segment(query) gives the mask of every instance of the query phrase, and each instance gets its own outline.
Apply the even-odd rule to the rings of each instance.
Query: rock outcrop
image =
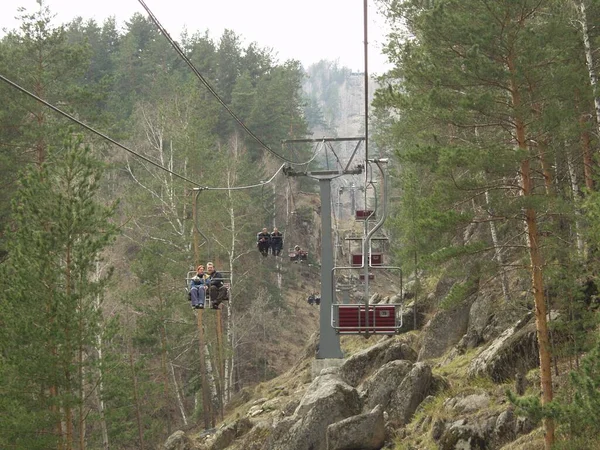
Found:
[[[363,401],[363,411],[369,411],[378,405],[382,406],[384,410],[387,409],[392,393],[400,386],[406,375],[409,373],[413,366],[413,362],[402,360],[396,360],[385,364],[363,383],[359,387],[359,392]]]
[[[448,349],[458,343],[467,331],[469,323],[469,314],[471,306],[471,302],[465,302],[448,309],[440,309],[429,322],[425,325],[422,345],[418,357],[418,361],[422,361],[442,356]]]
[[[535,322],[529,320],[529,316],[504,332],[472,360],[468,370],[469,377],[488,376],[497,383],[513,378],[517,372],[525,373],[538,366],[539,361]]]
[[[383,410],[382,406],[377,406],[372,411],[348,418],[329,426],[327,430],[327,450],[351,450],[355,449],[368,450],[378,450],[382,448],[385,442],[386,435],[385,428]]]
[[[277,423],[269,440],[266,448],[274,450],[326,450],[326,435],[328,426],[351,416],[358,415],[361,410],[361,402],[357,390],[345,382],[336,373],[324,373],[316,378],[307,389],[306,393],[292,416],[284,419]]]
[[[193,448],[192,443],[185,433],[184,431],[178,430],[171,435],[167,440],[163,446],[163,450],[192,450]]]
[[[432,386],[433,376],[430,367],[424,363],[416,363],[408,374],[397,388],[391,395],[388,408],[390,422],[400,426],[408,424],[417,408],[420,404],[427,396]]]
[[[391,361],[398,360],[403,360],[416,361],[416,352],[406,343],[401,339],[386,339],[386,340],[353,355],[345,361],[340,370],[340,375],[346,382],[352,386],[357,386],[364,379],[385,364]]]

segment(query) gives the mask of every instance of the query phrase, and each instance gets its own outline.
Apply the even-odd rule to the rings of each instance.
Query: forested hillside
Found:
[[[100,24],[83,18],[61,26],[52,21],[52,11],[42,6],[39,11],[23,13],[20,29],[9,32],[0,42],[0,75],[122,145],[117,146],[48,108],[4,82],[0,83],[1,214],[0,395],[0,447],[27,449],[68,448],[152,448],[178,427],[197,423],[202,411],[197,323],[186,294],[186,273],[198,264],[214,261],[218,270],[231,272],[230,306],[224,310],[223,343],[217,343],[213,311],[205,311],[206,359],[214,403],[225,402],[244,385],[267,379],[289,366],[313,328],[297,318],[286,330],[276,326],[280,316],[290,312],[290,299],[284,301],[281,285],[295,287],[297,272],[282,280],[274,260],[259,261],[254,238],[261,227],[299,228],[286,215],[285,206],[297,184],[280,176],[262,189],[260,184],[274,176],[282,162],[262,148],[266,145],[292,160],[309,160],[310,148],[281,149],[280,139],[306,136],[301,85],[305,73],[297,61],[276,62],[270,52],[254,43],[243,47],[241,37],[229,29],[216,41],[203,32],[182,36],[179,45],[220,99],[215,98],[148,18],[136,13],[120,30],[113,19]],[[197,249],[193,244],[193,208],[197,198],[199,236]],[[220,101],[254,132],[261,142],[244,132]],[[299,243],[308,247],[311,236],[300,237]]]
[[[0,41],[0,449],[154,449],[174,435],[185,449],[408,449],[594,449],[600,432],[600,344],[598,340],[600,197],[598,193],[600,0],[375,0],[391,27],[385,50],[394,68],[374,82],[370,123],[371,155],[390,157],[391,215],[384,227],[391,244],[385,261],[402,267],[403,281],[389,272],[372,283],[373,302],[404,302],[402,335],[373,342],[351,337],[341,341],[347,358],[341,367],[313,374],[318,308],[306,305],[306,295],[319,292],[320,206],[313,181],[287,178],[280,173],[284,161],[311,161],[310,169],[334,167],[333,151],[313,156],[310,146],[280,144],[283,139],[364,134],[363,77],[326,60],[306,69],[297,61],[278,62],[271,52],[227,29],[217,40],[204,31],[176,37],[186,63],[151,19],[136,13],[120,29],[114,19],[99,23],[84,18],[56,25],[49,8],[22,12],[21,25]],[[220,310],[192,311],[186,292],[186,273],[210,261],[229,275],[230,298]],[[343,189],[360,189],[364,176],[336,179],[334,201],[336,244],[342,230],[356,230]],[[256,250],[256,232],[276,226],[284,232],[283,259],[263,258]],[[310,251],[306,264],[289,264],[286,251],[297,244]],[[359,282],[352,289],[352,300],[364,300]],[[224,419],[227,426],[204,433]],[[341,152],[342,159],[354,150],[354,144]]]
[[[566,1],[390,1],[379,2],[393,28],[386,50],[395,68],[384,77],[375,99],[380,145],[393,150],[400,164],[398,187],[402,192],[392,230],[401,246],[397,256],[416,265],[415,270],[444,270],[444,276],[462,280],[440,307],[447,308],[467,301],[475,288],[493,285],[500,294],[487,314],[498,316],[504,305],[521,305],[535,314],[539,351],[541,398],[530,400],[529,407],[544,411],[546,449],[555,441],[555,425],[571,439],[580,439],[574,448],[589,448],[586,433],[597,435],[598,426],[585,418],[598,407],[595,393],[576,391],[582,403],[559,407],[554,403],[553,366],[597,345],[596,325],[598,256],[598,141],[600,129],[600,95],[597,84],[600,2],[584,0]],[[598,372],[586,372],[587,381],[597,388]],[[549,309],[563,317],[554,324],[549,323]],[[573,392],[558,400],[561,405],[572,403]],[[477,344],[483,337],[471,336]]]

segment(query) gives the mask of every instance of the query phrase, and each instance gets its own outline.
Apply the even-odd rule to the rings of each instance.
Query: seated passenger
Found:
[[[203,309],[204,307],[206,292],[209,283],[208,276],[204,272],[204,266],[200,265],[197,268],[197,274],[191,279],[190,284],[189,296],[191,303],[192,308],[197,309]]]
[[[257,234],[257,246],[261,254],[265,257],[268,255],[270,244],[270,236],[271,236],[267,229],[268,228],[263,228],[261,232]]]
[[[283,247],[283,236],[281,232],[279,232],[277,227],[273,227],[273,231],[270,235],[270,241],[271,251],[274,256],[279,256],[281,251]]]
[[[301,249],[299,245],[294,246],[294,250],[290,255],[290,259],[291,261],[300,262],[305,261],[307,260],[308,252],[304,250]]]
[[[228,292],[227,288],[224,284],[223,277],[215,268],[213,262],[207,262],[207,270],[208,272],[210,285],[209,290],[209,295],[212,305],[212,309],[219,309],[220,302],[228,300]]]

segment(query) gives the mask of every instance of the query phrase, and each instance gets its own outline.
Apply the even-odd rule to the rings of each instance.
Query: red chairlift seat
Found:
[[[380,334],[389,335],[398,333],[402,325],[397,312],[401,305],[388,304],[378,305],[369,305],[368,308],[363,304],[356,304],[352,305],[342,304],[333,304],[334,312],[332,315],[332,326],[338,334],[368,335],[373,334]],[[367,324],[367,313],[368,315],[368,327]]]
[[[375,212],[372,210],[356,210],[355,213],[355,219],[358,220],[375,219],[376,217]]]
[[[369,273],[368,275],[368,279],[370,280],[374,280],[375,278],[374,274],[373,273]],[[365,278],[364,274],[360,274],[359,277],[360,281],[364,281],[365,279]]]
[[[383,265],[383,254],[381,253],[371,253],[370,258],[370,264],[373,266],[379,266]]]
[[[371,253],[369,260],[370,266],[383,266],[383,253]],[[351,263],[350,261],[351,266],[362,266],[363,261],[363,257],[362,253],[355,253],[351,255]]]

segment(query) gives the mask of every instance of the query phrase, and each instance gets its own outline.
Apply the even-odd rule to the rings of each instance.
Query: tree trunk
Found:
[[[524,211],[531,268],[532,283],[534,298],[537,336],[539,347],[540,372],[542,395],[542,405],[549,403],[553,399],[551,364],[548,325],[543,283],[542,258],[540,246],[540,237],[538,232],[536,211],[533,207],[527,206]],[[516,78],[516,68],[511,54],[507,60],[508,68],[511,76],[510,80],[511,86],[511,97],[515,115],[514,119],[516,139],[519,149],[528,152],[525,129],[525,123],[518,113],[522,105],[519,88]],[[520,173],[522,193],[523,197],[531,197],[533,193],[533,182],[531,175],[530,159],[523,159],[520,165]],[[554,423],[552,419],[546,418],[544,422],[545,434],[545,450],[550,450],[554,442]]]
[[[177,380],[173,363],[170,361],[170,367],[176,395],[178,404],[184,425],[188,426],[188,422],[181,394]]]
[[[580,193],[575,169],[573,164],[572,159],[571,153],[567,149],[567,162],[568,170],[575,209],[575,228],[577,251],[579,257],[584,257],[585,247],[584,240],[582,236],[580,231],[581,227],[580,222],[580,214],[578,206],[579,193]]]
[[[501,282],[504,299],[508,302],[510,300],[509,293],[509,284],[508,277],[506,271],[504,267],[504,261],[502,256],[501,247],[499,243],[497,230],[495,222],[492,220],[490,220],[490,231],[494,248],[495,254],[495,258],[499,266],[499,270],[501,271]],[[492,217],[494,213],[490,203],[489,191],[485,190],[485,197],[487,208]]]
[[[131,341],[131,337],[129,337],[128,348],[130,369],[133,382],[133,391],[136,414],[137,423],[138,431],[139,449],[144,450],[144,438],[141,408],[138,389],[138,384],[137,375],[134,362],[133,351],[133,345]]]
[[[201,385],[202,395],[203,417],[205,430],[210,428],[211,424],[211,405],[208,381],[207,378],[206,347],[203,324],[203,310],[199,309],[197,312],[197,325],[199,336],[199,351],[200,363]]]
[[[589,130],[587,128],[587,121],[584,115],[580,115],[581,137],[582,152],[583,156],[585,185],[588,191],[591,192],[594,190],[594,185],[593,172],[594,164],[592,156],[591,143],[591,138]]]
[[[159,292],[160,311],[161,319],[160,329],[161,351],[161,369],[163,376],[163,391],[164,405],[167,423],[167,434],[169,437],[172,433],[171,424],[171,410],[169,390],[169,378],[167,368],[167,350],[166,333],[164,323],[165,318],[164,313],[165,300],[162,297],[161,293]],[[158,281],[158,287],[160,290],[160,278]]]
[[[210,388],[211,400],[211,405],[217,406],[219,403],[219,399],[216,380],[211,361],[211,357],[210,352],[208,346],[205,346],[204,353],[205,351],[206,368],[208,383],[207,383]],[[214,428],[215,424],[215,415],[211,414],[211,424]]]
[[[102,330],[100,326],[98,326],[98,331],[95,337],[96,348],[96,352],[98,360],[98,367],[97,371],[98,383],[98,388],[96,392],[102,439],[102,450],[110,450],[108,434],[108,429],[106,419],[104,397],[104,385],[103,381],[104,377],[103,368],[103,349]],[[97,294],[95,300],[94,308],[96,312],[100,312],[101,308],[101,296]],[[100,269],[98,261],[96,265],[95,281],[100,280]]]
[[[586,63],[588,70],[589,78],[593,93],[597,128],[598,133],[600,134],[600,97],[598,96],[597,77],[594,66],[593,53],[591,47],[589,32],[587,22],[587,16],[585,0],[579,0],[578,4],[576,3],[582,32],[582,36],[584,47]]]

